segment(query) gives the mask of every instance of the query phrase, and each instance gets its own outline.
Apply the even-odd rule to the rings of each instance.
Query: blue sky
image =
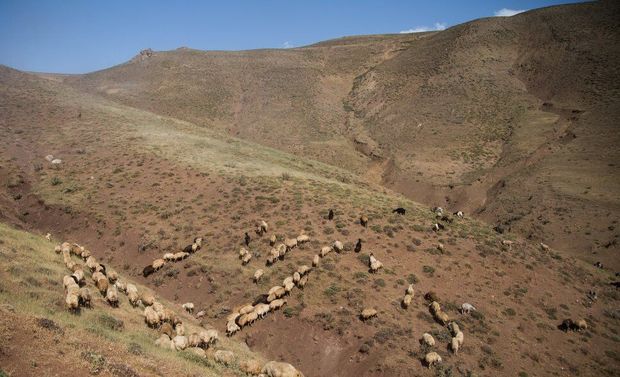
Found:
[[[419,1],[269,1],[214,1],[82,0],[0,0],[0,63],[22,70],[65,73],[82,73],[101,69],[127,61],[141,49],[149,47],[155,50],[169,50],[183,46],[206,50],[229,50],[296,47],[320,41],[349,35],[391,33],[445,28],[477,18],[493,16],[502,9],[525,10],[563,3],[568,1],[539,0]]]

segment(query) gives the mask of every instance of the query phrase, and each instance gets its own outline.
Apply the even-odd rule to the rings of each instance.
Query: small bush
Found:
[[[62,183],[62,180],[56,176],[51,179],[51,185],[56,186]]]

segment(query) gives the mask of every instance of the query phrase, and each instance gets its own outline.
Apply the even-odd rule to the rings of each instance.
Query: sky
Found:
[[[444,1],[438,0],[380,1],[350,0],[274,1],[270,0],[242,1],[217,1],[103,0],[0,0],[0,64],[27,71],[66,73],[85,73],[124,63],[143,49],[168,50],[184,47],[206,50],[236,50],[266,48],[292,48],[342,36],[440,30],[477,18],[497,16],[509,16],[521,11],[569,2],[550,0],[498,0]]]

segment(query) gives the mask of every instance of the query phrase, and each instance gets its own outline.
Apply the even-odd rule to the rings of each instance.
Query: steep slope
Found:
[[[534,240],[544,241],[593,262],[599,260],[618,269],[618,235],[617,227],[620,199],[617,162],[619,134],[616,127],[620,118],[618,87],[619,33],[616,22],[620,15],[618,2],[605,1],[533,10],[514,17],[476,20],[441,32],[342,38],[296,49],[229,52],[181,49],[168,52],[145,52],[126,64],[90,74],[57,78],[77,88],[132,106],[191,122],[301,156],[316,159],[360,174],[367,180],[387,186],[425,204],[466,210],[502,229],[516,231]]]
[[[500,375],[514,373],[552,377],[567,370],[576,375],[615,375],[620,363],[616,349],[620,327],[617,312],[618,296],[613,275],[553,250],[543,251],[536,245],[515,237],[510,247],[485,224],[468,218],[442,222],[446,229],[434,233],[429,226],[438,220],[428,209],[379,186],[363,185],[355,175],[331,166],[239,140],[174,118],[161,116],[78,91],[63,84],[8,69],[0,69],[0,174],[9,184],[3,186],[2,221],[38,234],[52,233],[55,239],[75,241],[91,247],[94,256],[130,279],[149,287],[174,306],[190,300],[207,313],[202,320],[223,332],[227,314],[279,284],[302,264],[308,265],[321,247],[340,239],[345,245],[344,252],[328,254],[310,274],[305,289],[293,288],[284,309],[271,314],[232,337],[231,342],[246,342],[251,352],[267,359],[285,360],[299,367],[306,376],[321,376]],[[28,243],[12,247],[13,239],[29,239],[2,226],[0,269],[14,285],[0,290],[3,303],[36,293],[46,259],[25,269],[23,260],[10,256],[30,257]],[[266,220],[280,241],[304,233],[312,240],[296,248],[271,267],[264,264],[271,248],[266,236],[260,237],[252,232],[258,220]],[[456,356],[447,350],[450,332],[431,317],[424,294],[430,291],[465,334],[465,343]],[[177,251],[198,235],[205,237],[203,249],[180,263],[169,263],[147,279],[140,275],[143,267],[166,252]],[[421,361],[427,349],[417,343],[424,332],[433,333],[443,364],[428,370]],[[590,330],[564,333],[556,328],[564,318],[585,318]],[[243,266],[237,255],[245,232],[251,232],[252,261]],[[416,295],[408,310],[399,304],[408,284],[414,284]],[[357,316],[366,306],[378,309],[378,318],[362,322]],[[371,252],[385,265],[377,274],[367,271]],[[39,310],[23,305],[13,319],[31,318]],[[457,311],[462,302],[474,303],[478,311],[469,316]],[[143,361],[130,357],[122,362],[136,370],[144,371]],[[53,315],[68,326],[71,321],[52,304]],[[258,267],[265,271],[264,279],[255,285],[251,278]],[[64,161],[58,166],[50,165],[45,159],[48,153]],[[404,217],[391,212],[398,205],[408,209]],[[153,332],[131,327],[137,338]],[[367,229],[358,220],[361,213],[370,217]],[[360,237],[364,244],[358,254],[352,247]],[[336,211],[333,222],[325,218],[329,207]],[[68,367],[60,357],[55,367]],[[117,365],[115,357],[98,350]],[[106,332],[113,340],[124,337]],[[227,373],[243,375],[233,367]],[[171,370],[172,375],[190,374]],[[596,290],[596,300],[587,292]]]

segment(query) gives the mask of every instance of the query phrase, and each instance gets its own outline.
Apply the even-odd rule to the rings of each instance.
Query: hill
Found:
[[[619,81],[618,61],[620,56],[617,20],[620,16],[620,6],[611,0],[533,10],[513,17],[480,19],[439,32],[342,38],[295,49],[229,52],[180,49],[173,51],[143,53],[125,64],[89,74],[57,78],[67,84],[125,105],[180,119],[203,127],[345,169],[427,205],[465,211],[504,230],[514,231],[534,241],[542,241],[592,262],[599,261],[618,269],[618,216],[620,205],[618,161]]]
[[[369,183],[347,170],[252,143],[187,121],[139,109],[47,79],[2,67],[0,71],[0,175],[4,183],[0,197],[1,238],[1,303],[13,306],[5,315],[18,325],[1,329],[13,342],[2,346],[2,369],[13,375],[38,375],[37,364],[45,371],[68,368],[73,360],[84,371],[100,366],[109,375],[123,365],[140,375],[158,374],[156,367],[169,361],[170,374],[215,373],[244,375],[235,364],[229,368],[152,348],[157,332],[142,325],[139,310],[132,311],[123,300],[117,310],[100,301],[80,317],[69,316],[62,304],[61,265],[50,244],[24,231],[40,235],[50,232],[56,241],[69,240],[88,246],[95,257],[143,287],[148,287],[173,308],[190,301],[207,313],[201,321],[224,333],[227,315],[235,308],[252,301],[304,264],[308,266],[322,247],[338,240],[344,243],[344,252],[327,254],[311,273],[304,289],[294,287],[283,310],[276,311],[217,346],[266,360],[283,360],[296,366],[307,376],[495,375],[509,373],[550,376],[566,370],[579,375],[614,375],[620,363],[616,349],[618,338],[617,293],[613,274],[575,259],[556,249],[542,250],[537,244],[511,235],[500,237],[488,225],[471,218],[440,220],[430,210],[381,186]],[[267,236],[259,237],[252,232],[258,220],[266,220],[280,241],[304,233],[312,240],[296,248],[271,267],[264,264],[271,248]],[[146,279],[141,269],[163,254],[181,249],[196,236],[204,237],[203,249],[182,262],[170,263]],[[465,333],[465,342],[456,356],[447,349],[451,334],[429,312],[428,292]],[[417,342],[426,331],[434,335],[443,364],[429,370],[421,361],[428,349]],[[47,343],[63,341],[61,351],[69,357],[53,359],[46,348],[32,349],[31,343],[17,335],[34,331]],[[585,332],[561,332],[557,327],[564,318],[585,319],[589,327]],[[245,232],[250,232],[252,259],[246,266],[237,258]],[[127,328],[98,330],[103,315],[122,320]],[[40,317],[52,321],[66,333],[53,335],[36,327]],[[136,349],[130,342],[137,343],[145,356],[124,355],[111,351],[112,342],[122,349]],[[407,285],[414,285],[415,297],[407,310],[400,305]],[[377,317],[366,322],[358,318],[362,308],[377,308]],[[375,274],[367,269],[371,253],[385,265]],[[474,303],[477,310],[469,315],[458,312],[462,302]],[[254,285],[251,278],[259,267],[266,272],[262,281]],[[34,363],[21,356],[31,352],[42,360]],[[49,153],[63,162],[53,165],[44,158]],[[369,219],[368,227],[361,226],[358,218],[364,213]],[[446,228],[435,233],[430,226],[439,221]],[[391,212],[396,206],[408,209],[404,216]],[[356,254],[352,246],[362,238],[363,249]],[[334,208],[335,220],[325,219],[329,208]]]

